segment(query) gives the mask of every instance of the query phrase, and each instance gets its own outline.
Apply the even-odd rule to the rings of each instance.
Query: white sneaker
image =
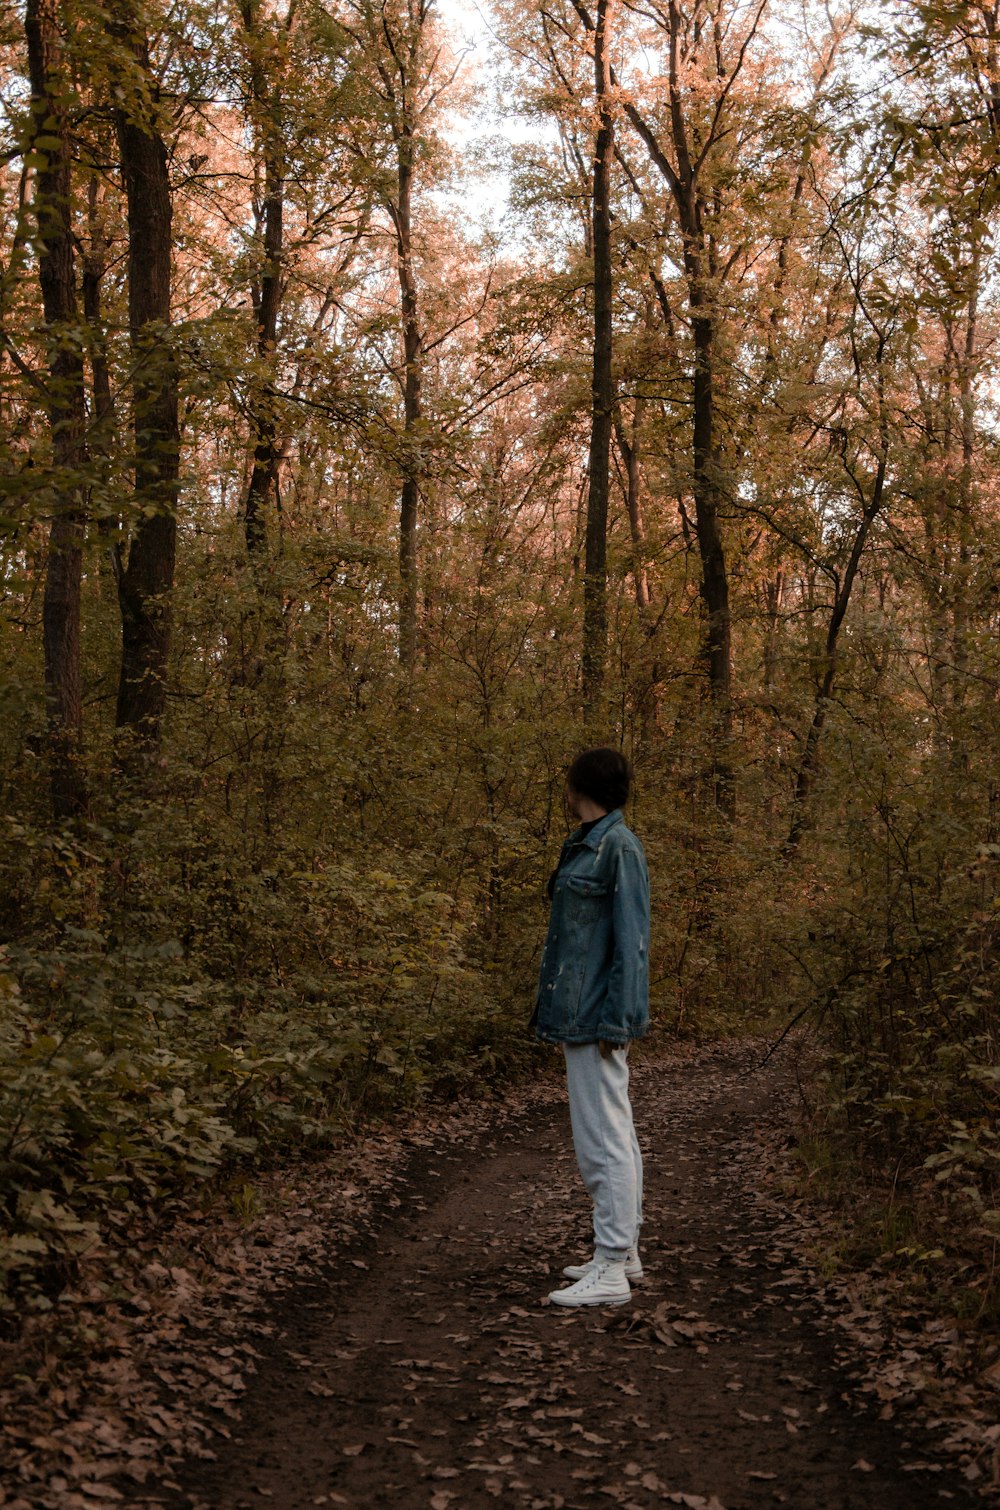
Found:
[[[631,1282],[642,1279],[644,1273],[638,1249],[629,1250],[626,1258],[624,1270],[626,1278]],[[563,1268],[562,1272],[564,1276],[572,1280],[581,1280],[598,1261],[595,1257],[580,1265],[570,1265]]]
[[[548,1299],[555,1304],[569,1307],[624,1304],[630,1300],[631,1292],[623,1263],[599,1261],[586,1266],[586,1273],[578,1282],[564,1289],[551,1292]]]

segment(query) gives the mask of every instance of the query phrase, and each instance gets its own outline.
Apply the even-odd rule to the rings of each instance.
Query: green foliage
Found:
[[[76,1259],[108,1235],[120,1238],[141,1221],[160,1220],[228,1169],[327,1145],[363,1117],[380,1116],[408,1100],[508,1074],[526,1051],[523,998],[511,1012],[506,978],[476,960],[469,929],[477,878],[453,878],[433,848],[379,840],[359,843],[342,816],[305,850],[288,829],[269,843],[220,811],[202,789],[200,803],[178,789],[156,804],[124,799],[105,826],[58,831],[10,822],[0,852],[9,937],[0,984],[0,1186],[5,1194],[1,1261],[11,1302],[45,1304],[64,1286]]]
[[[812,981],[816,1013],[830,1050],[824,1095],[816,1109],[816,1133],[870,1192],[873,1209],[904,1210],[908,1231],[896,1231],[888,1215],[872,1249],[910,1267],[979,1263],[1000,1231],[1000,1037],[996,1004],[1000,998],[1000,845],[980,838],[994,780],[986,743],[974,750],[964,742],[977,716],[994,717],[987,703],[977,712],[970,698],[951,738],[915,742],[905,716],[883,714],[876,744],[868,730],[839,725],[832,741],[830,783],[837,782],[836,764],[845,759],[854,775],[853,789],[838,788],[840,829],[814,841],[814,854],[823,856],[824,883],[815,887],[808,928],[802,928],[796,949]]]

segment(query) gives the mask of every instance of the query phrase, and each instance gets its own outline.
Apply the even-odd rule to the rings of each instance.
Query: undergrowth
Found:
[[[429,857],[416,853],[368,858],[289,850],[273,853],[266,869],[224,867],[217,845],[174,833],[172,847],[150,844],[155,815],[149,809],[129,830],[33,831],[23,823],[9,824],[1,853],[8,906],[8,944],[0,953],[0,1173],[5,1231],[0,1236],[0,1279],[8,1313],[48,1307],[71,1279],[81,1256],[147,1222],[161,1224],[205,1187],[236,1172],[327,1148],[360,1126],[424,1099],[499,1080],[523,1070],[529,1050],[522,1003],[512,1002],[510,972],[486,969],[475,953],[463,900],[436,889]]]

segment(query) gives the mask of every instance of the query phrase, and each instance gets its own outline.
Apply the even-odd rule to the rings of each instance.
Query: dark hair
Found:
[[[628,799],[632,781],[632,766],[620,751],[609,747],[599,747],[582,752],[574,759],[567,773],[567,784],[575,793],[589,798],[609,812],[624,806]]]

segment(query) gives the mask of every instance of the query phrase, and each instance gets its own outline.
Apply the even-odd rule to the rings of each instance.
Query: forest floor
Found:
[[[632,1094],[648,1171],[642,1281],[628,1306],[565,1312],[546,1303],[563,1265],[590,1252],[589,1210],[572,1160],[563,1090],[556,1077],[500,1098],[430,1114],[369,1138],[344,1159],[276,1176],[241,1216],[179,1226],[117,1275],[117,1295],[95,1283],[71,1300],[92,1313],[72,1355],[46,1350],[44,1326],[10,1358],[1,1416],[8,1449],[0,1500],[5,1509],[115,1505],[194,1510],[328,1506],[445,1510],[494,1505],[550,1510],[618,1504],[632,1510],[675,1503],[697,1510],[862,1510],[1000,1504],[997,1366],[970,1374],[970,1341],[946,1319],[917,1312],[871,1276],[825,1278],[818,1263],[827,1239],[815,1211],[793,1192],[789,1130],[795,1109],[795,1048],[786,1044],[762,1069],[763,1045],[747,1042],[637,1057]]]

